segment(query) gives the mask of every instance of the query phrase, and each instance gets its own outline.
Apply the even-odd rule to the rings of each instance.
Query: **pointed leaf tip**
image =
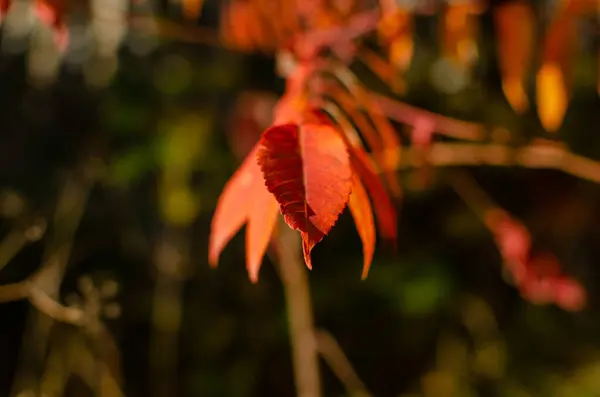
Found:
[[[217,267],[220,254],[229,241],[235,236],[247,220],[251,207],[251,201],[248,199],[252,191],[252,185],[257,177],[261,177],[255,160],[256,150],[253,150],[226,184],[218,200],[215,212],[212,219],[209,240],[209,263],[212,268]]]
[[[352,156],[352,168],[356,172],[367,191],[373,203],[372,209],[375,213],[378,229],[386,244],[391,245],[393,250],[396,251],[397,229],[397,213],[396,208],[378,175],[374,166],[371,160],[362,148],[353,147],[351,152]]]
[[[246,265],[251,283],[257,283],[259,272],[263,258],[274,230],[279,212],[277,202],[274,197],[266,188],[262,175],[258,175],[256,182],[253,187],[252,200],[253,200],[252,209],[249,215],[248,223],[246,231]]]
[[[376,237],[373,213],[370,200],[365,189],[357,175],[353,175],[353,183],[352,192],[349,199],[349,208],[353,217],[360,237],[363,245],[363,268],[361,276],[362,281],[366,279],[371,265],[374,253]]]
[[[262,260],[274,228],[278,210],[277,203],[273,195],[268,192],[257,161],[257,147],[256,145],[246,158],[240,167],[225,186],[218,201],[217,206],[211,225],[211,233],[209,239],[209,265],[213,268],[217,266],[220,254],[226,245],[247,221],[246,240],[246,266],[248,270],[250,280],[254,283],[258,281],[258,274]]]

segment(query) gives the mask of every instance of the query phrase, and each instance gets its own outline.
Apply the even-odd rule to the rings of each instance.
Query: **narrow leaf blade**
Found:
[[[392,243],[395,248],[397,236],[397,214],[396,209],[378,175],[374,166],[367,155],[362,149],[356,148],[352,148],[351,155],[353,169],[357,172],[365,186],[373,202],[373,206],[376,217],[379,230],[383,238]]]
[[[248,219],[252,206],[252,202],[251,198],[253,191],[253,185],[256,183],[262,183],[262,176],[256,160],[256,145],[246,158],[240,167],[227,183],[224,188],[218,201],[211,225],[211,231],[209,239],[209,264],[213,267],[217,266],[219,256],[223,249]]]
[[[254,185],[254,191],[252,195],[253,201],[253,208],[249,215],[248,223],[246,231],[246,265],[251,282],[255,283],[258,282],[258,276],[264,255],[274,230],[279,212],[278,208],[278,204],[274,197],[267,189],[261,175],[260,182]]]
[[[349,199],[349,208],[355,222],[357,230],[362,241],[364,261],[363,262],[363,269],[361,277],[364,281],[368,275],[374,252],[376,239],[373,213],[370,200],[367,193],[358,176],[354,173],[352,192]]]

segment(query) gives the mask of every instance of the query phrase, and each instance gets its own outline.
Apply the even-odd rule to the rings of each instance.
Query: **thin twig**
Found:
[[[459,120],[445,116],[403,103],[388,97],[371,92],[372,97],[379,105],[383,111],[390,119],[407,125],[414,126],[421,120],[426,120],[432,123],[432,127],[434,131],[446,136],[458,139],[473,141],[482,141],[485,137],[485,129],[481,124]]]
[[[369,397],[373,396],[367,390],[364,384],[360,379],[340,346],[334,337],[327,331],[321,329],[316,332],[317,347],[324,360],[344,386],[349,395],[359,397]]]
[[[288,227],[281,218],[276,233],[276,245],[278,253],[278,263],[285,294],[290,336],[292,347],[292,354],[296,388],[298,397],[321,397],[321,383],[319,371],[317,346],[309,287],[307,277],[302,260],[300,240],[298,232]]]
[[[553,169],[600,184],[600,162],[570,152],[567,148],[542,141],[535,141],[528,145],[512,148],[501,144],[473,143],[435,143],[425,152],[411,148],[403,148],[399,168],[404,169],[412,168],[421,166],[425,163],[438,167],[465,166],[489,166],[520,167],[534,169]]]

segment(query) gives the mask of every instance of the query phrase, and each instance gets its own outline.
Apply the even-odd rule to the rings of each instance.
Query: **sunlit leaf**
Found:
[[[267,191],[262,174],[257,162],[257,145],[248,155],[238,170],[227,183],[218,201],[214,216],[212,221],[209,242],[209,262],[212,267],[217,266],[219,256],[225,246],[247,221],[248,225],[246,239],[246,264],[249,274],[250,280],[255,283],[258,279],[258,272],[270,238],[275,226],[275,221],[278,213],[277,204],[273,196]]]
[[[248,219],[252,204],[250,199],[254,186],[261,178],[260,170],[256,162],[256,147],[246,158],[240,167],[229,180],[225,186],[220,196],[212,219],[210,236],[209,241],[209,263],[213,266],[217,266],[219,256],[225,246],[241,228]]]
[[[260,183],[256,182],[253,186],[253,191],[251,196],[253,207],[249,214],[249,216],[246,233],[246,265],[249,275],[251,282],[258,282],[258,275],[262,260],[274,230],[279,212],[278,204],[274,197],[267,189],[262,178],[262,173]]]
[[[356,131],[345,114],[341,113],[334,107],[326,106],[327,111],[333,118],[340,128],[340,135],[345,142],[349,150],[352,168],[366,187],[369,195],[371,197],[379,231],[384,239],[395,247],[397,235],[396,213],[396,209],[385,187],[377,174],[377,170],[372,160],[367,154],[364,149]]]
[[[375,229],[372,209],[370,200],[358,176],[354,173],[353,180],[352,191],[350,195],[348,205],[355,222],[357,230],[362,241],[363,247],[363,253],[364,259],[363,264],[362,279],[366,279],[373,257],[375,246]]]
[[[537,74],[536,83],[537,88],[536,93],[536,98],[538,110],[538,115],[543,126],[547,131],[552,132],[556,131],[562,123],[568,104],[568,95],[563,73],[558,65],[554,63],[545,63],[540,69]]]
[[[573,61],[575,55],[577,28],[577,19],[573,11],[568,9],[559,9],[546,33],[543,50],[541,66],[537,74],[536,83],[536,88],[538,111],[538,115],[542,124],[547,131],[552,132],[557,131],[563,121],[571,94],[571,81]]]
[[[310,251],[330,230],[347,204],[351,189],[351,170],[347,147],[333,126],[324,124],[306,123],[301,125],[291,124],[277,125],[268,129],[263,133],[258,154],[259,164],[264,175],[268,190],[275,195],[286,222],[290,227],[301,232],[305,262],[311,269]]]

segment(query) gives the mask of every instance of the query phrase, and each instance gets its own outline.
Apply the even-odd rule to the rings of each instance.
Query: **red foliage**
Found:
[[[351,186],[351,169],[347,148],[337,132],[331,125],[314,123],[309,121],[298,125],[292,124],[277,125],[266,130],[262,137],[258,157],[268,190],[276,197],[285,220],[290,227],[301,232],[305,262],[311,269],[310,251],[331,229],[348,202]]]
[[[512,280],[519,289],[523,297],[537,304],[544,304],[553,303],[566,310],[578,311],[582,309],[586,302],[586,292],[582,285],[577,281],[562,273],[560,264],[557,258],[549,252],[533,253],[531,249],[531,237],[525,226],[511,217],[503,211],[493,210],[486,216],[486,223],[494,235],[505,265],[511,276]]]
[[[217,266],[219,255],[225,246],[241,228],[247,222],[248,228],[246,232],[246,264],[250,279],[255,283],[258,279],[258,272],[271,235],[274,229],[277,215],[277,203],[275,199],[267,190],[259,167],[256,160],[257,145],[247,157],[239,169],[232,177],[225,187],[221,195],[212,221],[209,245],[209,263],[213,266]]]
[[[396,206],[390,197],[400,198],[401,190],[396,173],[401,163],[402,145],[390,119],[410,126],[412,162],[424,166],[437,133],[454,139],[481,141],[486,135],[484,126],[451,119],[377,95],[362,86],[347,65],[355,59],[360,60],[398,92],[397,76],[409,67],[413,52],[412,21],[415,10],[404,9],[392,0],[380,0],[380,9],[369,10],[366,1],[339,1],[317,0],[297,2],[254,0],[233,0],[226,6],[222,28],[225,41],[238,47],[270,51],[289,61],[280,69],[286,80],[286,92],[274,106],[272,121],[269,126],[245,116],[238,128],[250,132],[245,145],[262,129],[261,139],[223,190],[213,221],[210,244],[210,262],[214,266],[225,244],[247,222],[247,266],[252,282],[257,280],[260,263],[275,227],[276,216],[281,212],[287,225],[301,233],[305,263],[312,269],[310,251],[330,231],[347,204],[363,244],[363,278],[367,277],[375,247],[375,224],[381,237],[395,245],[397,234]],[[494,235],[506,268],[523,297],[535,303],[554,303],[567,310],[579,310],[585,305],[586,294],[580,283],[562,273],[557,258],[548,253],[532,253],[530,234],[523,225],[498,208],[484,206],[485,222]],[[499,40],[499,57],[505,95],[515,111],[524,111],[529,103],[524,89],[533,48],[533,11],[528,5],[519,1],[497,7],[495,17]],[[442,21],[442,49],[445,56],[469,69],[476,58],[477,14],[484,10],[480,1],[445,6]],[[546,38],[543,62],[559,65],[565,71],[568,35],[559,34],[571,25],[560,22],[588,9],[591,3],[583,0],[565,0],[562,11]],[[370,32],[378,34],[380,43],[388,54],[387,60],[359,44],[358,40]],[[542,68],[542,90],[555,83],[552,75]],[[555,92],[548,95],[562,101],[568,95]],[[539,103],[537,108],[552,107],[553,103]],[[247,114],[256,102],[247,101]],[[516,20],[520,32],[511,31]]]

